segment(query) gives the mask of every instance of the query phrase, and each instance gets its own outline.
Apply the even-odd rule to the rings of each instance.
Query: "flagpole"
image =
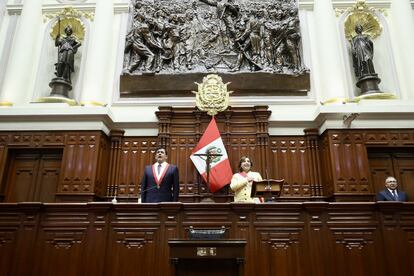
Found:
[[[210,171],[211,157],[218,157],[223,156],[223,154],[219,154],[211,153],[208,149],[205,154],[193,154],[194,156],[205,157],[206,157],[206,175],[207,183],[206,183],[209,188],[210,188]]]

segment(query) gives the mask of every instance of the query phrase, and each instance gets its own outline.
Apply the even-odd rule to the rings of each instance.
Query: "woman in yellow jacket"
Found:
[[[251,169],[253,165],[249,157],[247,156],[242,156],[239,162],[239,172],[234,174],[232,178],[230,186],[234,193],[234,202],[245,202],[258,203],[261,201],[257,198],[250,198],[252,186],[253,181],[261,181],[262,179],[261,175],[257,172],[252,172]]]

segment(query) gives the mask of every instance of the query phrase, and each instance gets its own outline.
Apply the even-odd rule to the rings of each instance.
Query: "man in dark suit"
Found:
[[[407,197],[405,192],[398,190],[397,189],[397,185],[398,187],[397,181],[394,177],[390,176],[386,178],[385,183],[386,189],[383,190],[378,193],[377,198],[378,201],[407,201]]]
[[[156,150],[155,157],[156,161],[153,165],[147,166],[145,168],[144,174],[141,183],[141,202],[144,203],[169,202],[178,201],[179,191],[179,175],[178,168],[174,165],[169,164],[166,162],[168,158],[166,149],[161,147]]]

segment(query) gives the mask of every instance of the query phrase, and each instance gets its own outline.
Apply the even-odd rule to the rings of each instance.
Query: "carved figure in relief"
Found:
[[[223,21],[228,34],[231,38],[235,38],[234,19],[238,17],[239,9],[238,5],[234,4],[234,0],[199,0],[211,6],[216,6],[217,18]]]
[[[135,61],[131,62],[131,63],[128,69],[129,72],[133,72],[142,62],[143,69],[144,67],[146,71],[151,71],[153,67],[154,63],[153,64],[155,55],[152,49],[156,49],[161,50],[161,46],[152,36],[149,30],[149,26],[144,23],[131,30],[131,31],[127,36],[127,42],[125,48],[125,53],[129,52],[132,56],[136,55]]]
[[[303,70],[300,42],[299,19],[295,0],[276,0],[264,3],[250,0],[241,1],[237,0],[195,0],[186,2],[178,0],[154,0],[150,2],[142,0],[135,0],[131,14],[131,26],[126,39],[124,71],[132,74],[146,71],[155,72],[207,72],[211,70],[220,72],[233,71],[257,71],[264,70],[268,72],[300,74]]]

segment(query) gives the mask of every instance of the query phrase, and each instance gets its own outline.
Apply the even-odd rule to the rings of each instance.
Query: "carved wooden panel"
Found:
[[[160,239],[163,233],[160,227],[160,214],[156,208],[117,208],[110,218],[108,245],[112,250],[106,255],[105,266],[106,275],[161,275],[160,271],[165,271],[165,267],[168,262],[167,252],[165,250],[167,246],[166,242]]]
[[[339,194],[344,193],[367,193],[371,192],[368,185],[369,173],[369,166],[367,160],[367,153],[360,134],[351,134],[345,133],[341,135],[337,134],[332,134],[330,138],[331,140],[331,152],[332,160],[335,164],[334,168],[334,177],[336,181],[335,189],[335,193]]]
[[[51,171],[50,166],[45,163],[40,176],[44,174],[45,178],[38,180],[47,183],[55,177],[57,172],[61,169],[57,191],[57,199],[60,201],[78,201],[91,200],[96,196],[103,196],[106,192],[107,167],[109,150],[108,146],[108,142],[105,135],[98,131],[92,132],[80,131],[78,132],[6,132],[0,133],[0,176],[4,180],[4,175],[11,165],[12,158],[9,157],[9,151],[21,149],[26,151],[31,149],[35,149],[39,151],[57,150],[58,149],[63,150],[62,166]],[[4,195],[7,184],[3,182],[0,191],[0,200]],[[51,188],[49,191],[57,189]]]
[[[121,153],[119,159],[119,175],[117,179],[118,186],[117,189],[117,193],[119,197],[131,198],[135,201],[140,193],[140,184],[144,169],[145,166],[155,162],[154,153],[157,146],[157,142],[155,137],[127,137],[122,140],[121,149]]]
[[[22,202],[26,201],[39,202],[55,202],[55,196],[61,165],[61,154],[59,151],[27,150],[18,150],[12,152],[10,155],[10,165],[8,169],[7,188],[7,192],[5,200],[8,202]]]
[[[311,197],[309,167],[312,165],[308,163],[308,150],[306,146],[306,142],[304,137],[270,137],[271,156],[271,167],[269,171],[269,177],[276,179],[286,179],[283,188],[283,197]]]
[[[306,235],[303,220],[303,214],[299,205],[286,205],[282,206],[258,206],[254,215],[255,219],[253,220],[254,232],[254,238],[255,250],[261,255],[265,257],[260,260],[260,266],[256,268],[256,272],[261,275],[310,275],[307,251],[303,250],[306,240]]]
[[[397,149],[401,147],[411,149],[414,145],[414,132],[412,129],[394,130],[387,130],[328,130],[321,136],[321,150],[322,162],[321,167],[327,170],[322,172],[327,196],[332,196],[337,200],[373,200],[376,191],[379,189],[379,179],[389,172],[389,168],[384,167],[385,163],[377,166],[372,162],[373,168],[370,168],[368,153],[373,147],[379,152],[386,152],[393,148]],[[411,166],[412,158],[410,157],[402,166],[401,172],[395,172],[396,175],[403,173],[406,179],[403,181],[408,182],[412,179]],[[384,158],[384,162],[391,162],[385,160]]]
[[[414,203],[334,203],[311,202],[305,203],[250,204],[189,204],[173,203],[151,204],[114,204],[109,203],[55,204],[28,203],[22,204],[0,204],[0,266],[7,275],[156,275],[171,275],[173,266],[169,261],[169,248],[167,243],[169,239],[187,239],[189,226],[200,229],[219,229],[223,226],[227,229],[226,239],[243,239],[247,241],[244,268],[244,275],[320,275],[324,276],[339,275],[411,275],[413,270],[412,259],[414,255]]]
[[[17,242],[18,232],[20,225],[20,216],[19,212],[13,211],[4,211],[0,212],[0,271],[5,275],[12,275],[13,265],[13,257],[17,254],[15,253]]]
[[[68,139],[63,158],[63,166],[65,169],[62,173],[61,185],[59,187],[59,193],[93,193],[93,186],[95,178],[96,163],[98,154],[99,142],[99,136],[87,134],[81,135],[74,133],[68,135]]]
[[[106,136],[102,135],[100,136],[99,149],[97,159],[96,173],[95,188],[95,194],[101,197],[106,196],[108,183],[108,177],[110,161],[110,144]]]

